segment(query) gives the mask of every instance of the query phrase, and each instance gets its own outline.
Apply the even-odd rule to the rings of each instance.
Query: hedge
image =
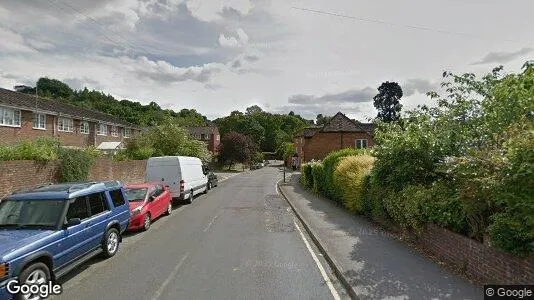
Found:
[[[343,202],[342,201],[342,193],[341,188],[334,183],[334,172],[340,160],[345,157],[348,156],[362,155],[365,151],[351,148],[348,148],[330,153],[323,161],[324,170],[323,173],[323,181],[322,181],[324,185],[322,193],[324,196],[329,198],[339,203]]]
[[[341,195],[342,203],[350,212],[361,213],[363,209],[364,203],[363,205],[364,180],[371,170],[375,159],[369,155],[359,155],[357,156],[347,156],[341,159],[334,172],[333,176],[334,186],[339,187],[339,191]]]

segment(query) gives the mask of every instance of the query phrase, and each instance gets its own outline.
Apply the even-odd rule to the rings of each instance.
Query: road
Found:
[[[283,198],[276,191],[276,183],[282,176],[278,168],[272,166],[233,176],[205,195],[198,196],[191,205],[178,206],[171,215],[155,221],[149,231],[127,235],[115,257],[107,260],[95,258],[59,281],[63,288],[63,293],[53,299],[242,299],[337,299],[347,299],[346,295],[322,257],[313,244]]]

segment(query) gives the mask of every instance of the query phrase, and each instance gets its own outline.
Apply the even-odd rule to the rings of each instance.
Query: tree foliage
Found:
[[[37,92],[39,96],[47,98],[61,100],[74,105],[103,112],[117,117],[121,119],[140,126],[155,126],[170,122],[182,126],[200,126],[204,125],[208,122],[207,118],[193,109],[183,109],[178,112],[168,109],[161,108],[157,103],[152,101],[147,105],[142,105],[141,103],[128,100],[119,100],[110,95],[107,95],[100,91],[94,90],[91,91],[86,88],[77,91],[72,89],[66,84],[56,79],[44,78],[40,78],[37,82]],[[28,86],[21,85],[14,87],[16,91],[36,95],[36,89]]]
[[[146,159],[153,156],[191,156],[200,158],[205,163],[209,163],[212,157],[205,143],[191,138],[188,131],[176,124],[170,123],[165,124],[153,127],[137,136],[129,141],[125,150],[119,153],[118,159],[122,159],[126,158],[133,159]]]
[[[378,113],[377,118],[384,122],[390,122],[399,119],[402,106],[400,103],[403,93],[402,89],[398,83],[386,81],[380,85],[378,89],[378,94],[374,98],[374,106],[378,109]]]
[[[250,163],[254,156],[258,151],[258,147],[252,140],[249,136],[236,132],[230,132],[224,136],[221,140],[220,149],[220,158],[224,164],[228,164],[230,168],[235,163]]]
[[[261,151],[266,152],[275,152],[283,143],[291,141],[293,136],[304,127],[308,126],[309,121],[296,114],[290,115],[274,114],[263,111],[259,106],[255,105],[246,109],[244,113],[237,111],[233,111],[229,116],[215,120],[214,122],[219,128],[222,138],[231,132],[236,132],[250,137],[254,143],[260,147]]]

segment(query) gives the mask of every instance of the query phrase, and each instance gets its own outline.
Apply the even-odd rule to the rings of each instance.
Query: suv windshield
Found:
[[[131,189],[126,189],[126,194],[129,202],[137,202],[146,200],[147,188],[133,188]]]
[[[57,225],[62,213],[65,202],[64,200],[31,200],[17,201],[9,200],[0,203],[0,227],[28,228],[29,227],[55,228]]]

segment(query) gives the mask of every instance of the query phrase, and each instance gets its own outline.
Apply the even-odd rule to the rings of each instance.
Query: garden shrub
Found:
[[[59,156],[61,161],[60,168],[60,175],[59,182],[69,182],[86,181],[88,178],[89,172],[95,158],[94,154],[91,150],[87,151],[76,149],[66,149],[64,148],[59,150]]]
[[[373,165],[374,159],[371,155],[359,155],[357,156],[347,156],[341,159],[335,169],[333,178],[334,186],[338,187],[340,192],[343,205],[351,212],[361,213],[363,209],[364,178],[371,170]]]
[[[306,163],[301,165],[301,182],[305,187],[309,188],[313,188],[313,181],[314,183],[312,172],[312,163]]]
[[[59,140],[52,138],[44,138],[40,137],[33,141],[23,141],[13,146],[4,146],[0,147],[0,160],[4,161],[9,160],[32,160],[44,162],[58,159]]]
[[[318,162],[311,165],[312,170],[313,184],[312,190],[316,193],[318,193],[322,195],[324,195],[324,167],[322,163]]]
[[[389,217],[403,228],[420,230],[425,223],[424,206],[429,200],[428,190],[424,186],[418,185],[408,185],[399,193],[390,193],[384,200],[384,205]]]
[[[334,180],[334,172],[339,162],[343,157],[363,154],[365,150],[360,150],[352,148],[347,148],[341,150],[330,153],[323,161],[324,170],[323,175],[323,179],[322,184],[324,185],[322,193],[324,196],[339,203],[343,202],[342,201],[342,193],[339,187],[335,185]]]
[[[364,177],[363,188],[362,213],[367,216],[372,217],[383,217],[387,216],[384,206],[383,200],[388,196],[387,193],[388,190],[383,188],[377,181],[374,175],[372,169],[369,174]]]
[[[468,234],[468,226],[466,213],[462,202],[458,195],[457,191],[452,182],[441,180],[432,184],[428,191],[430,197],[429,202],[425,203],[423,207],[423,211],[427,221],[439,226],[461,234]]]

